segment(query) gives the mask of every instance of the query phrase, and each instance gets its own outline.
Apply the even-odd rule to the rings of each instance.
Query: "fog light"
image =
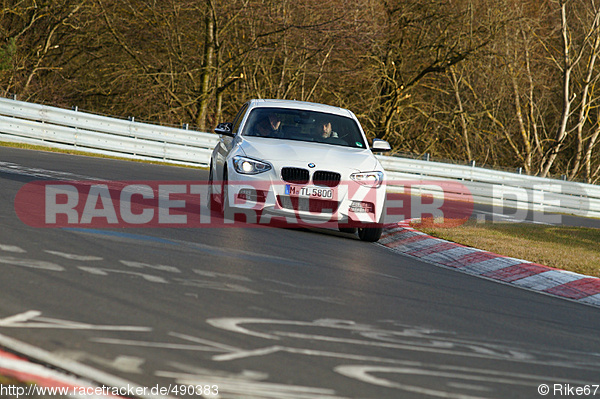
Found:
[[[355,213],[374,213],[375,208],[373,203],[369,202],[352,201],[351,206],[350,204],[349,210],[354,212]]]
[[[258,202],[265,202],[266,200],[266,194],[264,191],[260,190],[256,190],[248,188],[243,188],[238,192],[237,197],[239,199],[247,201]]]

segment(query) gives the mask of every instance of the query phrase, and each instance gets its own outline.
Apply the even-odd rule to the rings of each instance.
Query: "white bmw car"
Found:
[[[341,232],[358,233],[361,240],[374,242],[380,238],[382,230],[381,223],[386,189],[385,172],[373,153],[391,150],[387,141],[375,139],[371,148],[355,115],[349,110],[320,104],[285,100],[251,100],[242,106],[232,123],[220,123],[214,131],[221,136],[211,155],[209,182],[209,196],[211,208],[223,212],[227,218],[235,218],[235,213],[242,213],[250,223],[270,223],[276,220],[291,225],[337,226]]]

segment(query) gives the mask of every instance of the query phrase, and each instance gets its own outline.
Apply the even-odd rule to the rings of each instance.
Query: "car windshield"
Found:
[[[273,108],[257,108],[251,111],[241,135],[263,137],[310,142],[316,142],[356,148],[366,148],[361,132],[356,122],[351,118],[333,114],[302,110]]]

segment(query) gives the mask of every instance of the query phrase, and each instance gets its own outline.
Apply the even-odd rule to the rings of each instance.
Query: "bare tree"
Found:
[[[577,96],[573,88],[573,74],[575,69],[586,55],[590,45],[593,51],[588,66],[586,75],[580,83],[582,83],[582,97],[579,104],[580,111],[575,130],[582,129],[585,122],[589,98],[589,89],[593,73],[597,48],[598,24],[600,20],[600,14],[597,9],[590,25],[584,26],[582,35],[575,35],[576,38],[580,38],[579,44],[573,41],[573,32],[568,22],[568,0],[559,0],[558,5],[560,9],[560,21],[561,43],[562,52],[556,62],[561,74],[562,97],[561,116],[549,153],[544,158],[540,176],[547,176],[559,155],[569,133],[569,121],[572,115],[573,106]],[[578,152],[581,153],[582,146]]]
[[[307,0],[300,2],[289,0],[6,0],[0,11],[0,83],[4,94],[17,93],[21,98],[80,108],[118,116],[129,116],[171,124],[190,123],[208,131],[216,122],[232,117],[239,105],[250,98],[286,98],[327,103],[353,109],[370,136],[389,139],[396,152],[429,153],[437,157],[512,168],[517,166],[534,175],[563,174],[596,182],[600,174],[599,148],[600,124],[596,86],[600,75],[597,60],[600,49],[600,16],[598,0],[431,0]]]
[[[384,18],[381,24],[380,42],[370,50],[373,65],[380,73],[377,97],[379,102],[372,113],[377,135],[399,144],[407,138],[394,137],[398,134],[394,126],[400,123],[399,118],[405,117],[406,111],[416,112],[427,118],[435,117],[434,106],[422,96],[439,84],[434,76],[450,73],[450,86],[447,92],[454,93],[455,99],[461,102],[457,90],[458,78],[450,69],[480,52],[493,38],[496,27],[487,20],[475,17],[476,10],[473,1],[425,3],[419,1],[399,2],[390,2],[382,1],[380,5]],[[461,104],[458,111],[462,121],[463,139],[467,139],[464,110],[460,111]],[[468,155],[471,151],[470,146],[465,140],[463,144]]]
[[[26,100],[38,96],[38,91],[44,91],[45,86],[39,82],[40,75],[48,75],[61,71],[70,60],[64,56],[69,44],[65,44],[72,32],[78,29],[77,17],[88,0],[61,0],[59,1],[31,1],[9,2],[0,11],[0,38],[3,43],[0,47],[0,79],[5,95],[11,92]]]

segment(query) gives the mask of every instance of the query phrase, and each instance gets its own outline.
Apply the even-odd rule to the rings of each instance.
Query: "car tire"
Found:
[[[214,174],[212,166],[210,168],[208,182],[208,203],[211,211],[214,211],[221,212],[222,208],[220,203],[217,201],[213,191]]]
[[[228,176],[227,169],[224,169],[222,182],[221,189],[221,212],[224,219],[228,217],[230,208],[229,204],[228,183]]]
[[[379,240],[382,234],[383,228],[381,227],[361,227],[363,228],[358,228],[358,235],[360,239],[360,240],[368,242],[375,242]]]

